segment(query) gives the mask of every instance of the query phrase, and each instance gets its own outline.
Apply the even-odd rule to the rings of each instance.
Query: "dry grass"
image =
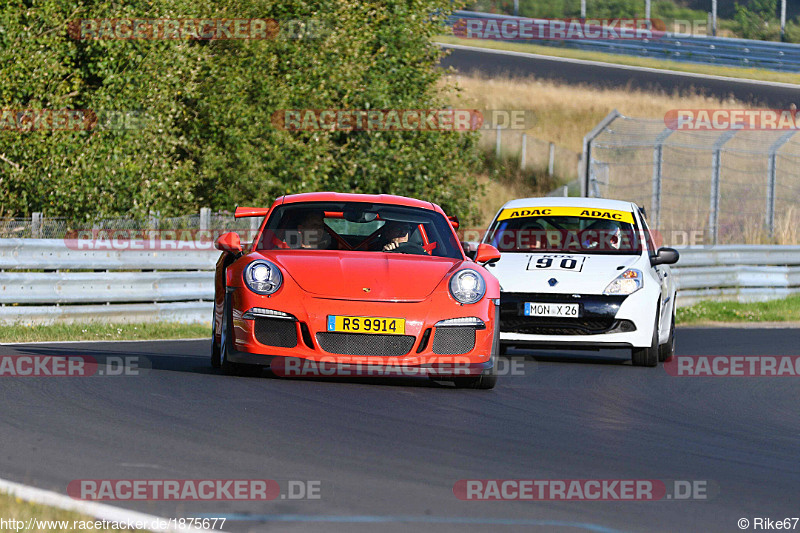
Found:
[[[449,101],[454,107],[466,108],[511,110],[518,109],[534,111],[534,125],[526,132],[534,137],[551,142],[577,152],[582,151],[582,138],[614,108],[625,116],[662,119],[668,110],[680,108],[722,108],[735,109],[752,108],[734,99],[722,100],[697,95],[656,93],[621,89],[601,88],[579,85],[569,85],[540,79],[515,77],[489,78],[478,75],[467,75],[460,74],[447,77],[444,81],[455,85],[459,89],[449,95]]]

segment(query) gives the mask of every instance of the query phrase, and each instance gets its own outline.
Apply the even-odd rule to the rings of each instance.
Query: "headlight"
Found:
[[[484,296],[486,287],[485,282],[481,275],[477,271],[470,269],[462,269],[454,274],[451,278],[449,285],[449,289],[452,296],[461,304],[472,304],[478,302]]]
[[[643,280],[642,271],[635,269],[628,269],[619,276],[608,285],[603,292],[604,295],[626,295],[631,294],[642,288],[643,284]]]
[[[276,265],[269,261],[263,260],[257,260],[250,263],[245,269],[243,275],[245,283],[250,290],[258,294],[267,295],[274,294],[282,284],[282,274]]]

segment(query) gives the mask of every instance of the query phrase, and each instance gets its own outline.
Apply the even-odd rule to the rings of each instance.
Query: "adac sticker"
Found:
[[[530,217],[555,216],[564,216],[611,220],[626,223],[634,223],[632,212],[626,211],[579,207],[531,207],[529,208],[514,208],[504,209],[498,217],[498,221]]]

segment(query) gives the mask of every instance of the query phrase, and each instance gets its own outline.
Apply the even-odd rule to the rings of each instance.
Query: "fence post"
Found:
[[[552,141],[549,143],[548,176],[552,177],[554,174],[554,165],[555,149],[555,145]]]
[[[587,197],[590,193],[590,188],[589,184],[591,171],[591,143],[611,122],[622,115],[615,109],[614,109],[592,130],[583,138],[583,164],[581,169],[582,173],[581,177],[581,195]]]
[[[712,157],[712,174],[710,200],[709,227],[711,234],[712,244],[716,245],[718,241],[718,215],[720,196],[721,149],[723,145],[735,135],[736,130],[724,132],[714,143]]]
[[[500,160],[501,150],[501,127],[498,125],[496,129],[496,158]]]
[[[653,155],[653,177],[651,207],[651,215],[654,227],[660,229],[660,216],[661,208],[662,186],[663,152],[663,144],[669,136],[674,130],[666,128],[656,137]]]
[[[526,166],[527,154],[527,134],[523,132],[521,139],[520,170],[524,170]]]
[[[200,230],[205,231],[210,230],[210,224],[211,212],[210,208],[204,207],[200,209],[200,215],[199,222]]]
[[[41,238],[42,230],[42,212],[33,212],[31,222],[31,232],[32,238]]]
[[[775,202],[776,170],[776,160],[778,150],[794,135],[795,131],[789,131],[783,135],[770,146],[768,156],[768,180],[767,189],[766,220],[765,220],[769,233],[769,237],[771,240],[774,236]]]

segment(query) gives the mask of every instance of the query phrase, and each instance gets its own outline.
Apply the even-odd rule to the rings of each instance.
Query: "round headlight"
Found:
[[[258,294],[267,295],[274,294],[282,284],[282,274],[276,265],[269,261],[263,260],[257,260],[250,263],[245,269],[243,275],[246,286],[252,291]]]
[[[477,271],[470,269],[464,269],[455,273],[451,278],[449,285],[450,294],[460,303],[465,304],[472,304],[481,300],[485,294],[486,286],[484,279]]]

